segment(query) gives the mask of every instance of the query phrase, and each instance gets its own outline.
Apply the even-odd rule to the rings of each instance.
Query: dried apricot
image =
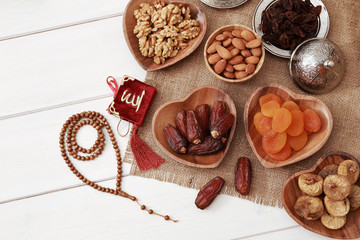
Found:
[[[304,112],[304,129],[309,132],[317,132],[320,130],[321,126],[321,121],[318,115],[314,110],[310,109],[306,109]]]
[[[273,116],[272,127],[272,129],[276,132],[283,132],[287,130],[287,129],[290,125],[292,121],[292,115],[290,111],[284,108],[280,108],[276,110]]]
[[[265,152],[268,153],[273,154],[277,153],[281,151],[285,145],[287,140],[287,136],[286,132],[279,133],[272,130],[269,130],[262,138],[262,146]]]
[[[283,103],[283,102],[281,98],[277,95],[270,93],[264,95],[259,98],[259,103],[261,107],[264,103],[271,101],[272,100],[273,100],[279,103],[280,107]]]
[[[285,101],[282,105],[282,106],[280,107],[285,108],[290,111],[295,110],[300,110],[298,105],[293,101]]]
[[[266,134],[266,132],[270,131],[272,128],[272,118],[267,117],[265,116],[260,112],[259,112],[254,115],[254,124],[257,130],[262,136]]]
[[[309,109],[309,107],[305,105],[299,105],[299,109],[303,112],[307,109]]]
[[[283,161],[287,159],[291,156],[292,151],[288,143],[286,143],[284,147],[280,152],[273,154],[267,154],[273,159],[279,161]]]
[[[291,110],[292,119],[291,123],[287,130],[286,131],[288,135],[293,136],[297,136],[301,134],[304,130],[304,113],[299,110],[293,110],[292,112]]]
[[[296,136],[288,136],[287,138],[287,142],[293,150],[297,151],[298,150],[302,149],[306,144],[308,140],[308,136],[306,132],[304,130],[300,135]]]
[[[280,108],[280,104],[276,101],[275,100],[271,100],[265,103],[261,106],[261,112],[264,116],[269,117],[273,117],[274,114],[276,110]]]

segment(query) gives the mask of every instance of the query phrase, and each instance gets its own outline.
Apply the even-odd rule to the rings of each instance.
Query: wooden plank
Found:
[[[139,201],[155,211],[179,219],[179,223],[166,222],[161,218],[141,211],[138,205],[130,200],[99,192],[87,187],[81,187],[0,205],[0,211],[3,215],[0,219],[0,235],[5,239],[85,239],[89,240],[96,239],[199,239],[231,239],[250,236],[264,232],[270,232],[278,229],[296,226],[296,223],[289,218],[283,209],[262,206],[248,201],[223,195],[219,195],[212,204],[205,210],[200,210],[195,207],[194,200],[197,194],[196,190],[184,188],[172,184],[130,176],[123,179],[123,189],[129,193],[135,195]],[[311,236],[306,239],[316,239],[316,234],[307,234],[305,230],[298,232],[299,236]],[[103,183],[105,187],[111,185],[111,181]],[[286,239],[293,239],[293,235],[287,235]],[[277,239],[265,236],[261,239]]]
[[[98,100],[42,112],[0,121],[1,143],[0,160],[1,158],[0,179],[0,202],[11,200],[58,189],[67,188],[82,183],[69,169],[60,155],[59,142],[59,134],[63,123],[73,114],[84,111],[93,110],[102,113],[108,120],[114,131],[117,125],[118,119],[108,114],[106,110],[112,99],[112,96],[107,98]],[[95,181],[112,177],[116,177],[116,163],[115,154],[110,141],[107,136],[106,143],[107,145],[102,155],[94,161],[84,162],[75,161],[74,163],[84,175]],[[78,142],[86,147],[91,147],[96,138],[96,131],[89,126],[85,126],[78,132]],[[118,143],[122,156],[124,155],[129,136],[125,138],[117,137]]]
[[[0,1],[0,30],[1,28],[0,38],[13,35],[17,35],[32,32],[36,32],[43,29],[54,28],[68,24],[100,17],[105,16],[109,16],[121,13],[125,10],[128,0],[106,0],[102,1],[92,0],[82,0],[64,1],[48,0],[46,1]]]
[[[273,239],[281,239],[302,240],[306,239],[319,240],[328,240],[332,238],[330,238],[319,235],[305,229],[298,225],[296,226],[272,231],[268,232],[254,234],[253,236],[247,236],[246,239],[249,240],[254,240]],[[237,238],[237,240],[244,239],[246,238]]]
[[[105,81],[108,75],[120,77],[126,74],[142,80],[145,76],[145,71],[140,68],[128,49],[122,31],[122,17],[113,18],[49,32],[0,42],[0,67],[1,84],[0,93],[0,117],[36,109],[40,109],[55,105],[103,95],[109,96],[111,92]]]

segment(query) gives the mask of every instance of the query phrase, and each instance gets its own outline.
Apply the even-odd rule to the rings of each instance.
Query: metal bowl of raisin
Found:
[[[330,22],[329,16],[325,6],[321,0],[261,0],[257,6],[253,15],[252,26],[254,30],[263,40],[265,49],[277,56],[285,58],[290,58],[292,51],[300,44],[306,40],[315,37],[322,38],[326,38],[329,30]]]

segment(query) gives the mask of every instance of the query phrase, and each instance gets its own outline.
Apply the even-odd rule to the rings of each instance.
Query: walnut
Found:
[[[146,57],[153,57],[154,62],[157,64],[164,64],[166,58],[175,57],[181,49],[187,48],[187,40],[195,38],[199,34],[200,30],[198,22],[190,18],[190,8],[186,7],[182,4],[174,5],[176,4],[166,4],[162,1],[155,1],[153,6],[146,3],[141,3],[140,8],[134,11],[134,15],[137,21],[137,23],[133,31],[136,36],[139,40],[139,48],[142,55]]]
[[[191,20],[186,20],[182,22],[178,25],[178,27],[180,30],[180,35],[185,39],[192,39],[198,36],[200,29],[198,22],[195,20],[193,20],[189,19]]]

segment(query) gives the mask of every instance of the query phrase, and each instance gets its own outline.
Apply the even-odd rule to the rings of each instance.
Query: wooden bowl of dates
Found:
[[[275,168],[284,166],[298,162],[309,157],[321,149],[329,137],[333,126],[333,121],[331,113],[327,106],[321,101],[315,97],[299,94],[298,94],[283,86],[278,84],[268,84],[257,89],[252,93],[245,104],[244,115],[245,130],[248,141],[253,151],[261,163],[266,168]],[[265,151],[263,147],[263,136],[259,134],[254,123],[254,117],[256,113],[261,112],[261,108],[259,102],[260,97],[264,96],[266,94],[275,94],[280,97],[284,101],[292,101],[304,108],[309,108],[316,112],[321,122],[321,127],[319,127],[318,131],[308,135],[306,143],[299,151],[291,150],[291,155],[287,158],[280,161],[272,159]]]
[[[222,81],[229,83],[242,83],[247,81],[254,77],[260,70],[263,64],[265,57],[265,49],[260,37],[248,27],[241,25],[227,25],[216,30],[212,33],[205,44],[204,53],[204,57],[207,68],[214,76]],[[220,45],[220,47],[214,46],[216,45]]]
[[[123,19],[123,31],[128,46],[135,59],[144,70],[149,71],[153,71],[165,68],[172,65],[190,55],[201,43],[205,35],[207,27],[207,23],[205,13],[200,8],[193,4],[188,2],[173,1],[163,0],[157,4],[157,8],[153,5],[158,1],[152,0],[131,0],[126,7]],[[180,14],[174,23],[170,26],[168,26],[173,19],[163,19],[166,24],[165,27],[174,31],[170,33],[169,31],[165,32],[163,24],[159,22],[163,18],[150,15],[151,17],[145,15],[153,14],[162,7],[161,2],[166,4],[164,8],[172,4],[176,5],[176,9],[171,9],[171,11],[177,10],[176,14],[166,14],[169,18],[175,15]],[[184,24],[190,13],[190,19],[197,20],[196,27],[201,29],[197,30],[196,37],[191,36],[189,31],[186,32],[186,27],[180,29],[179,24]],[[143,3],[149,4],[155,11],[147,11],[145,7],[139,5]],[[134,11],[142,9],[138,21],[134,15]],[[141,24],[147,27],[147,29],[140,28],[135,30]],[[158,22],[153,22],[148,18],[158,19]],[[155,63],[155,56],[161,56],[161,58],[157,57],[157,61],[162,61]],[[160,43],[167,46],[158,46]],[[143,23],[138,23],[139,20]],[[190,26],[188,27],[194,27],[194,25]],[[146,21],[149,23],[144,23]]]
[[[202,86],[193,90],[183,98],[179,99],[173,100],[160,106],[155,113],[152,122],[152,133],[155,141],[161,150],[170,158],[188,166],[200,168],[215,168],[221,163],[228,150],[234,134],[236,125],[236,108],[234,103],[230,96],[221,89],[215,86]],[[220,151],[204,155],[190,155],[190,150],[185,154],[177,153],[170,147],[164,128],[170,125],[177,126],[175,122],[175,118],[179,112],[183,110],[188,111],[187,115],[190,110],[195,110],[197,106],[207,104],[211,110],[216,101],[224,103],[227,113],[233,116],[232,124],[226,136],[226,141],[224,141]],[[206,143],[205,139],[212,136],[207,135],[202,143]],[[188,147],[190,148],[191,143]],[[201,143],[196,146],[199,146]]]
[[[292,176],[288,179],[284,185],[282,192],[282,202],[286,211],[289,215],[295,221],[301,226],[308,230],[321,235],[328,237],[339,239],[354,239],[360,237],[360,210],[350,211],[346,216],[346,221],[345,225],[341,228],[336,230],[329,229],[323,225],[320,219],[316,220],[307,220],[297,214],[294,207],[296,202],[299,197],[304,195],[304,194],[298,185],[298,180],[299,176],[305,173],[322,174],[319,172],[326,167],[332,164],[339,165],[343,161],[348,159],[353,160],[360,164],[358,160],[350,154],[343,152],[330,152],[321,157],[315,164],[311,169],[304,170],[297,173]],[[360,184],[360,180],[357,180],[356,185],[359,186]],[[319,196],[321,200],[323,198],[323,194]]]

